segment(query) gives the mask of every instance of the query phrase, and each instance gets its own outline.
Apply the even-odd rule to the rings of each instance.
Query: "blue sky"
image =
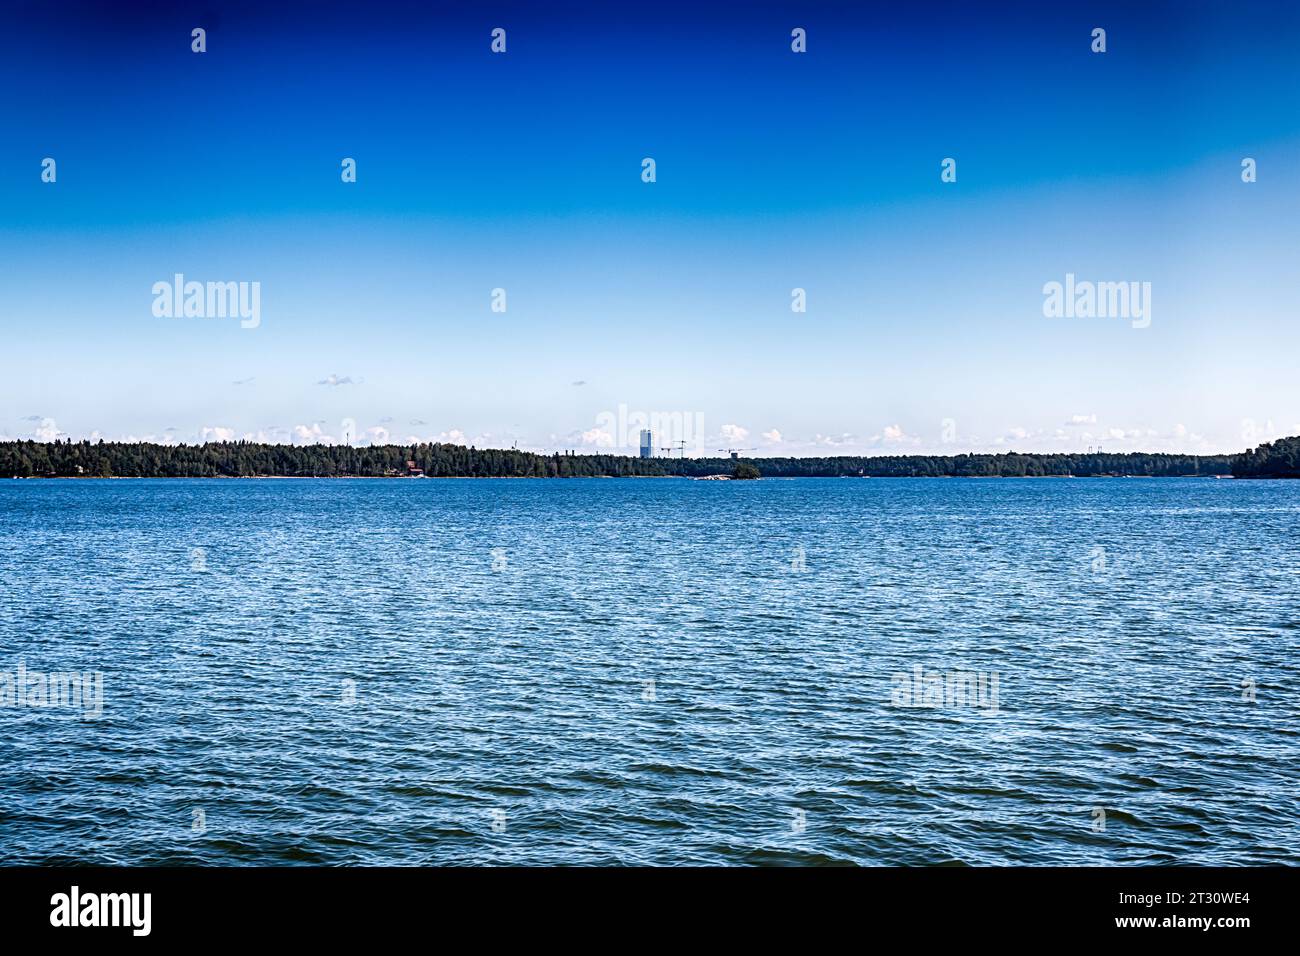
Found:
[[[8,361],[0,387],[0,436],[147,438],[185,442],[227,436],[283,441],[439,439],[536,449],[627,450],[603,423],[620,409],[685,414],[704,423],[697,450],[736,446],[783,454],[1125,449],[1228,451],[1300,429],[1297,314],[1300,202],[1300,10],[1286,3],[1014,4],[818,4],[676,5],[431,3],[385,5],[77,4],[6,3],[0,47],[0,335]],[[1139,329],[1123,318],[1045,318],[1042,285],[1070,274],[1089,280],[1151,282],[1151,326]],[[237,320],[154,316],[152,286],[178,273],[191,280],[260,282],[260,327],[242,330]],[[206,27],[208,52],[190,52],[192,27]],[[807,29],[808,53],[790,51],[791,28]],[[507,29],[507,53],[489,52],[492,28]],[[357,183],[340,182],[342,158],[357,159]],[[1107,29],[1107,52],[1091,53],[1091,29]],[[1242,158],[1257,160],[1258,182],[1241,182]],[[957,160],[957,182],[940,182],[943,158]],[[657,182],[641,182],[642,158],[655,158]],[[41,182],[43,158],[57,160],[57,182]],[[790,311],[794,287],[806,289],[807,312]],[[506,289],[506,312],[490,310],[494,288]]]

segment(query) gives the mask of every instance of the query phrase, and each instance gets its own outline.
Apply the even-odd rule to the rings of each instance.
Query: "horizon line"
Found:
[[[546,452],[513,447],[503,448],[437,441],[397,442],[376,444],[264,442],[245,439],[166,443],[150,441],[57,438],[50,441],[17,438],[0,440],[0,447],[17,444],[50,447],[57,445],[140,446],[159,448],[201,448],[211,446],[256,446],[272,448],[308,449],[313,448],[358,450],[403,449],[423,447],[449,447],[482,452],[497,451],[542,457],[621,458],[636,461],[738,461],[788,460],[947,459],[967,457],[998,457],[1013,456],[1043,458],[1067,458],[1109,456],[1115,457],[1138,456],[1197,459],[1232,458],[1276,442],[1300,439],[1300,436],[1282,436],[1238,451],[1202,454],[1182,452],[1134,450],[1109,452],[1100,450],[1035,452],[1010,450],[994,452],[965,451],[946,454],[924,452],[881,454],[767,455],[717,456],[697,455],[641,457],[637,454],[622,454],[612,451],[578,451],[574,449]]]

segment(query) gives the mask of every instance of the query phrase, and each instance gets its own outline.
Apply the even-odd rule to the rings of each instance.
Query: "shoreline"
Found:
[[[515,480],[538,481],[571,480],[701,480],[685,475],[601,475],[581,476],[489,475],[481,476],[467,475],[425,476],[421,478],[406,476],[332,475],[220,475],[198,476],[117,476],[50,475],[46,476],[10,476],[0,481],[161,481],[182,480],[211,481],[286,480],[290,481],[345,480],[391,481],[456,480]],[[1284,476],[1252,476],[1238,477],[1231,474],[1202,474],[1198,475],[916,475],[890,476],[774,476],[740,481],[857,480],[1106,480],[1131,479],[1160,480],[1289,480]]]
[[[7,478],[356,478],[471,478],[676,477],[697,480],[776,478],[1030,477],[1075,479],[1101,477],[1300,478],[1300,436],[1227,455],[1198,455],[1145,452],[1035,454],[1011,451],[994,454],[912,455],[841,455],[810,457],[685,457],[643,458],[617,454],[542,453],[441,444],[293,446],[246,442],[170,445],[148,443],[0,441],[0,480]]]

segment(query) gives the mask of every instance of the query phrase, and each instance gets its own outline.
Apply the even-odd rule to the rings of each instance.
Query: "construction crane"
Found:
[[[739,453],[752,450],[757,450],[754,448],[726,448],[724,449],[718,449],[718,451],[728,453],[731,459],[735,460],[739,458]]]
[[[679,451],[680,457],[684,458],[686,442],[683,440],[671,444],[670,446],[661,446],[660,450],[668,453],[668,457],[671,457],[672,452],[675,450]]]

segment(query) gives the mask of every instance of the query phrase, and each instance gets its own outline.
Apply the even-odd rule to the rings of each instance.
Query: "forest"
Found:
[[[1232,472],[1234,477],[1249,478],[1300,478],[1300,437],[1291,437],[1264,444],[1234,457]]]
[[[736,473],[737,461],[721,458],[642,458],[608,454],[539,454],[511,449],[482,449],[442,443],[356,447],[344,445],[281,445],[240,441],[189,445],[68,441],[46,443],[30,441],[0,442],[0,477],[408,477],[422,474],[431,477],[697,477]],[[755,458],[742,459],[767,478],[808,477],[1172,477],[1181,476],[1300,477],[1300,438],[1288,438],[1236,455],[1197,456],[1149,453],[1001,454]]]

